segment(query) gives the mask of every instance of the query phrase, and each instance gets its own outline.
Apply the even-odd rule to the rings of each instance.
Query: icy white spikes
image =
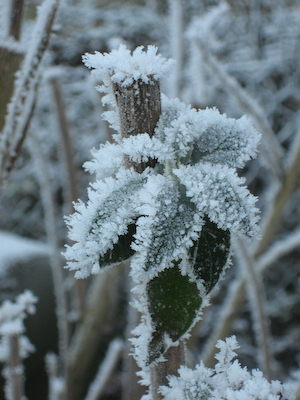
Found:
[[[179,369],[179,377],[173,376],[169,377],[169,386],[161,386],[160,390],[163,395],[165,400],[182,400],[205,399],[212,399],[219,400],[223,399],[240,400],[244,399],[251,400],[279,400],[277,399],[289,400],[293,399],[292,388],[277,381],[268,382],[259,370],[253,370],[251,374],[246,368],[242,368],[237,360],[233,361],[236,356],[234,350],[239,347],[234,336],[231,336],[223,341],[219,340],[217,346],[221,351],[215,356],[218,361],[214,369],[206,368],[202,363],[193,370],[184,366]]]
[[[83,62],[85,66],[91,69],[93,74],[101,79],[106,87],[112,82],[124,86],[130,86],[136,81],[141,80],[145,83],[148,83],[150,79],[158,80],[169,73],[174,61],[166,59],[159,54],[157,55],[157,48],[154,46],[148,46],[145,52],[143,46],[137,47],[131,54],[130,50],[124,45],[120,45],[119,50],[113,50],[109,53],[102,54],[99,52],[95,52],[95,54],[86,53],[83,57]]]

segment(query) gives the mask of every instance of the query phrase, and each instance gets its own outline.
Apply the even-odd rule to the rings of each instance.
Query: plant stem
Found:
[[[147,84],[140,80],[128,87],[114,84],[113,86],[119,113],[121,132],[124,138],[141,133],[147,132],[150,137],[153,136],[156,125],[161,114],[161,110],[160,87],[159,82],[153,79]],[[185,354],[183,341],[176,347],[172,347],[166,352],[165,356],[167,361],[159,364],[152,367],[151,378],[151,384],[152,400],[157,400],[162,398],[157,389],[163,384],[167,384],[167,376],[171,374],[176,374],[179,367],[185,363]],[[150,160],[146,163],[137,164],[127,160],[128,167],[133,166],[137,172],[142,173],[147,166],[154,167],[156,160]]]
[[[24,386],[23,367],[21,361],[20,354],[19,335],[13,335],[9,337],[9,347],[10,353],[9,357],[10,381],[12,396],[12,400],[22,400],[24,397]]]
[[[163,398],[159,391],[159,387],[163,385],[168,385],[168,376],[173,375],[178,376],[178,370],[181,365],[185,365],[186,358],[185,353],[185,345],[183,341],[180,341],[178,347],[170,347],[164,355],[167,361],[159,363],[155,365],[151,366],[151,392],[152,400],[162,400]]]
[[[11,11],[10,21],[9,34],[11,36],[16,40],[18,41],[20,38],[21,29],[23,16],[24,8],[24,0],[12,0]]]

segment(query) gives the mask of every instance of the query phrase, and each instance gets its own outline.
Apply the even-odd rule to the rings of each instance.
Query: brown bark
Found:
[[[24,57],[24,54],[4,47],[0,47],[0,57],[1,61],[0,66],[0,94],[1,92],[0,101],[0,133],[4,126],[5,118],[7,111],[7,106],[9,103],[13,94],[15,78],[15,74],[19,69]]]

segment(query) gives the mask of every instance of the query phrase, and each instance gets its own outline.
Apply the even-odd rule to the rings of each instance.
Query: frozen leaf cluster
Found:
[[[116,136],[117,143],[101,145],[99,150],[93,150],[94,160],[85,164],[86,169],[95,174],[97,179],[88,190],[89,200],[87,204],[80,202],[75,205],[75,214],[67,218],[69,236],[75,243],[67,248],[65,253],[69,269],[77,271],[75,277],[82,278],[132,257],[131,273],[137,285],[136,290],[140,300],[137,306],[144,316],[135,340],[136,356],[140,365],[149,364],[156,360],[172,345],[182,338],[187,336],[190,329],[200,317],[200,309],[206,302],[206,297],[218,281],[224,269],[229,262],[231,234],[254,237],[258,234],[258,211],[255,206],[256,198],[250,194],[243,179],[238,177],[236,169],[244,166],[246,161],[255,156],[260,136],[245,117],[235,121],[219,113],[216,109],[196,110],[180,102],[162,97],[162,112],[153,136],[143,132],[127,137]],[[112,89],[113,83],[135,87],[133,83],[141,80],[151,85],[150,77],[158,77],[165,72],[167,61],[156,55],[156,50],[151,47],[144,53],[140,47],[132,55],[122,46],[117,50],[105,55],[85,56],[85,63],[101,77],[105,87]],[[158,161],[153,169],[148,167],[141,173],[129,166],[147,162],[151,159]]]
[[[283,385],[278,381],[273,381],[270,383],[264,378],[262,373],[258,370],[249,371],[241,366],[236,358],[235,350],[239,347],[234,336],[231,336],[223,341],[219,340],[216,347],[220,350],[216,357],[218,361],[214,369],[206,368],[202,363],[196,366],[194,370],[184,366],[180,367],[178,377],[173,376],[169,377],[169,386],[163,386],[160,388],[165,400],[226,400],[289,400],[293,399],[293,394],[287,385]]]
[[[193,247],[199,236],[206,217],[224,231],[228,230],[238,235],[254,237],[258,234],[258,211],[255,206],[256,198],[252,196],[244,184],[244,180],[237,175],[235,167],[242,167],[250,157],[254,157],[260,136],[244,117],[237,121],[220,114],[217,110],[199,110],[191,109],[178,101],[164,98],[162,115],[152,138],[146,133],[122,139],[117,143],[102,145],[99,150],[93,150],[94,159],[85,164],[86,169],[96,174],[98,179],[89,187],[89,200],[87,206],[80,201],[76,206],[76,213],[66,219],[70,228],[69,237],[77,243],[67,249],[66,253],[69,269],[78,270],[77,277],[81,278],[99,272],[99,268],[121,261],[120,257],[114,258],[113,254],[120,238],[137,254],[133,263],[135,270],[134,275],[149,271],[149,278],[153,278],[161,270],[170,266],[172,261],[188,260],[190,256],[187,249]],[[151,158],[158,159],[158,166],[154,169],[146,169],[141,175],[126,167],[125,157],[136,163],[147,161]],[[110,174],[114,176],[101,179]]]

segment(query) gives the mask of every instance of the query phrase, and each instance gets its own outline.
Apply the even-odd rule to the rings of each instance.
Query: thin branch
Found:
[[[227,295],[220,310],[216,319],[216,324],[212,333],[202,353],[201,358],[206,366],[210,368],[214,367],[215,363],[216,344],[219,339],[224,339],[229,335],[231,330],[231,326],[233,322],[236,318],[239,312],[243,305],[245,298],[245,294],[244,290],[245,278],[244,281],[236,279],[230,284]],[[241,281],[243,283],[241,286]]]
[[[60,129],[61,138],[63,147],[65,168],[67,173],[66,183],[68,187],[67,192],[67,202],[69,210],[68,214],[72,212],[71,205],[72,205],[72,201],[76,201],[78,198],[78,188],[76,176],[76,172],[74,162],[74,152],[72,144],[71,134],[66,114],[66,108],[61,88],[62,84],[60,79],[57,77],[53,77],[49,80],[52,87]]]
[[[282,257],[299,248],[300,244],[300,227],[292,233],[286,235],[284,239],[275,241],[270,247],[267,251],[266,251],[258,258],[257,263],[257,269],[262,273],[264,270]]]
[[[114,339],[109,346],[105,357],[99,368],[94,380],[90,386],[85,400],[98,400],[103,392],[107,383],[119,360],[122,354],[124,344],[121,339]]]
[[[77,181],[76,170],[74,160],[74,153],[69,125],[66,113],[66,108],[61,88],[62,84],[60,79],[54,75],[50,80],[53,92],[60,129],[60,136],[62,144],[62,163],[64,164],[66,175],[64,182],[66,188],[64,192],[66,208],[65,212],[67,215],[74,212],[72,202],[78,200],[79,196]],[[75,303],[78,310],[78,314],[82,317],[85,310],[86,282],[82,280],[76,280],[74,283],[74,287]]]
[[[10,386],[11,390],[12,400],[24,400],[24,384],[23,367],[20,355],[20,350],[19,335],[13,335],[9,337],[9,370]]]
[[[25,6],[25,0],[12,0],[12,2],[10,20],[9,35],[13,37],[17,42],[20,38],[22,23]]]
[[[257,272],[255,262],[248,252],[243,241],[237,238],[238,248],[240,251],[241,263],[244,267],[248,292],[248,296],[251,306],[251,310],[253,317],[257,341],[260,349],[259,354],[262,362],[262,366],[268,380],[270,381],[273,374],[272,369],[273,357],[270,348],[270,334],[269,319],[266,310],[265,299],[263,285],[260,278],[260,273]]]
[[[40,186],[41,199],[42,201],[45,217],[45,224],[47,237],[51,250],[50,258],[54,287],[54,292],[56,300],[56,311],[59,335],[59,354],[61,366],[61,374],[64,378],[66,383],[66,387],[68,387],[68,375],[67,362],[69,338],[68,310],[67,305],[66,296],[64,288],[64,281],[63,272],[59,248],[58,245],[58,238],[56,233],[55,214],[55,208],[53,196],[51,192],[51,184],[46,165],[44,159],[46,158],[41,154],[41,149],[36,138],[31,140],[32,156],[36,163],[37,176]]]
[[[103,334],[108,325],[111,324],[111,317],[115,314],[115,310],[118,304],[118,297],[117,295],[121,277],[125,274],[121,265],[108,270],[96,276],[89,289],[85,313],[82,322],[76,329],[71,341],[68,354],[68,366],[72,392],[70,398],[73,400],[81,400],[83,393],[81,393],[83,386],[89,382],[90,374],[90,363],[95,361],[95,357],[103,339]]]
[[[291,146],[292,150],[292,155],[288,157],[289,161],[288,165],[274,200],[272,208],[263,225],[262,239],[255,250],[255,256],[256,260],[266,249],[271,242],[274,236],[277,232],[284,216],[284,212],[293,192],[294,192],[298,185],[300,173],[300,129]]]
[[[183,63],[183,40],[184,36],[183,31],[183,12],[182,7],[181,0],[169,0],[169,8],[170,40],[172,56],[176,61],[173,72],[170,77],[171,83],[171,89],[170,97],[175,97],[180,98],[181,86],[182,81]]]
[[[37,87],[38,87],[40,66],[49,43],[52,28],[56,14],[58,4],[58,0],[46,0],[40,8],[38,17],[32,35],[31,43],[29,43],[29,49],[26,55],[21,69],[20,78],[16,81],[15,88],[15,93],[9,106],[0,144],[0,186],[5,180],[8,174],[12,169],[17,158],[27,133],[30,120],[32,116],[35,103]]]

